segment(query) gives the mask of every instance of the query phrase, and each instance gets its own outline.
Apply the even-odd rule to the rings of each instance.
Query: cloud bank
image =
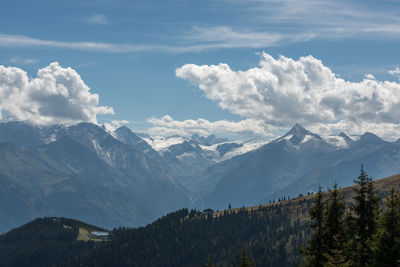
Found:
[[[270,136],[270,132],[276,128],[266,124],[261,120],[248,119],[237,122],[224,120],[216,121],[212,122],[202,118],[195,120],[188,120],[180,121],[174,120],[170,115],[166,115],[161,118],[151,118],[147,121],[154,126],[149,129],[149,133],[153,135],[169,136],[176,135],[190,136],[196,133],[205,136],[212,134],[216,134],[222,136],[252,136],[257,135]]]
[[[24,70],[14,67],[5,67],[0,64],[0,119],[4,112],[10,120],[23,120],[38,124],[70,124],[84,121],[87,122],[97,123],[97,115],[102,114],[114,114],[113,108],[105,106],[98,106],[99,102],[99,96],[90,92],[90,88],[86,85],[77,72],[71,68],[63,68],[56,61],[48,66],[37,71],[37,78],[30,79]]]
[[[361,82],[350,82],[338,77],[319,60],[311,56],[303,57],[296,60],[282,56],[276,59],[267,53],[263,53],[259,66],[243,71],[234,71],[227,64],[211,65],[203,65],[187,64],[175,70],[177,77],[187,80],[204,92],[206,97],[216,102],[223,109],[251,120],[262,121],[271,126],[280,127],[289,127],[298,122],[321,133],[344,131],[353,134],[358,134],[368,131],[373,131],[383,137],[392,138],[399,137],[400,109],[400,84],[392,81],[378,81],[371,75],[367,75]]]

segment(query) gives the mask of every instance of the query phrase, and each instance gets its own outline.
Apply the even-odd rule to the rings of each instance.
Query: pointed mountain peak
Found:
[[[297,123],[288,131],[289,132],[285,135],[304,135],[311,132],[307,131],[304,127]]]
[[[383,140],[374,134],[370,132],[366,132],[361,136],[359,141],[366,142],[382,142]]]
[[[301,137],[301,138],[305,136],[308,132],[309,133],[305,128],[300,125],[301,124],[296,123],[284,136],[284,137],[291,136],[295,136],[299,138]]]
[[[122,142],[131,145],[135,145],[143,141],[144,143],[143,139],[136,135],[131,129],[126,126],[122,126],[120,127],[114,131],[115,138]]]
[[[114,132],[118,134],[127,134],[134,133],[126,126],[122,126],[118,128],[114,131]]]
[[[288,140],[292,143],[297,145],[303,142],[306,142],[312,139],[321,139],[321,137],[307,130],[302,126],[300,124],[296,123],[284,136],[279,139],[280,140],[284,139]]]
[[[81,122],[81,123],[74,125],[68,128],[70,130],[77,130],[89,132],[95,133],[94,132],[103,134],[106,133],[106,130],[102,127],[98,125],[88,122]]]

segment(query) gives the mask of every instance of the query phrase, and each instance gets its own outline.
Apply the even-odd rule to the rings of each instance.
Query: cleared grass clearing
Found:
[[[92,241],[99,242],[104,241],[104,240],[97,238],[93,238],[92,235],[89,230],[86,229],[82,227],[79,227],[79,233],[77,239],[79,241],[83,241],[87,242],[88,241]]]
[[[79,227],[79,233],[77,239],[79,241],[88,241],[90,240],[89,235],[90,234],[89,231],[81,227]]]

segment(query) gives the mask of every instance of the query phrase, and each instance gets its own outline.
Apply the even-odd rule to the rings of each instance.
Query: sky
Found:
[[[170,1],[144,0],[15,0],[2,2],[0,13],[0,113],[2,121],[22,120],[44,125],[55,124],[71,124],[85,121],[105,125],[109,130],[125,124],[136,132],[147,132],[154,135],[170,135],[213,134],[235,138],[250,138],[256,136],[274,138],[298,122],[315,133],[324,135],[341,133],[358,134],[370,131],[388,140],[397,140],[400,136],[400,3],[396,1],[354,1],[238,0]]]

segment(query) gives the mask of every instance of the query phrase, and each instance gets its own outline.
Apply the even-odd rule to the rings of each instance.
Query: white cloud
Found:
[[[242,48],[264,48],[315,39],[340,39],[365,38],[377,40],[375,38],[398,40],[400,29],[400,20],[396,11],[398,7],[395,2],[385,5],[379,5],[357,1],[331,1],[311,0],[307,1],[285,0],[251,0],[247,1],[223,0],[216,5],[225,10],[229,8],[235,16],[227,18],[224,25],[213,25],[211,20],[207,26],[197,26],[206,24],[202,21],[189,26],[189,30],[176,32],[172,29],[182,27],[172,27],[168,33],[164,35],[165,39],[162,43],[116,43],[81,41],[71,42],[59,40],[48,40],[19,35],[0,34],[0,47],[31,47],[54,48],[114,53],[150,52],[179,53],[201,52],[207,50]],[[82,21],[94,24],[111,24],[105,14],[95,14]],[[154,34],[160,36],[159,32]],[[241,25],[240,27],[231,25]]]
[[[289,43],[305,41],[313,39],[314,35],[306,33],[289,34],[263,31],[253,31],[249,29],[233,29],[232,27],[224,26],[218,26],[216,27],[195,27],[189,32],[182,37],[182,39],[190,44],[192,43],[196,43],[198,48],[202,50],[208,49],[227,48],[262,48],[276,46],[285,43]]]
[[[375,80],[375,78],[373,74],[369,73],[364,75],[365,79]]]
[[[238,122],[222,120],[212,122],[202,118],[195,120],[188,120],[180,121],[174,120],[170,115],[166,115],[161,118],[151,118],[147,121],[154,126],[149,129],[149,133],[153,135],[170,136],[175,135],[186,136],[190,136],[196,133],[205,136],[212,134],[216,134],[222,136],[237,136],[241,137],[258,135],[271,136],[271,131],[275,130],[276,128],[270,125],[266,125],[262,120],[247,119]]]
[[[177,77],[184,79],[197,86],[203,91],[206,97],[217,102],[222,109],[249,119],[263,121],[270,126],[289,127],[298,122],[307,126],[326,124],[330,131],[345,130],[349,133],[353,133],[380,129],[381,133],[388,129],[396,129],[400,121],[400,84],[395,82],[374,80],[371,76],[359,82],[350,82],[338,77],[319,60],[311,56],[303,57],[296,60],[281,56],[277,59],[263,52],[259,67],[241,71],[234,71],[226,64],[200,66],[192,64],[187,64],[176,70]]]
[[[131,122],[127,120],[111,120],[111,123],[103,123],[104,128],[110,133],[111,133],[112,135],[115,130],[123,125],[129,124]]]
[[[90,88],[86,85],[77,72],[71,68],[63,68],[56,61],[48,66],[37,71],[37,78],[30,79],[24,70],[14,67],[5,67],[0,64],[0,115],[3,111],[8,114],[9,119],[18,120],[24,120],[39,124],[47,124],[62,123],[67,124],[85,121],[88,122],[97,123],[97,115],[102,114],[114,114],[113,109],[105,106],[98,106],[99,100],[99,96],[90,92]]]
[[[400,68],[396,67],[394,70],[390,70],[389,73],[390,74],[394,76],[396,76],[400,81]]]
[[[38,63],[38,60],[34,59],[24,58],[14,57],[9,59],[9,62],[16,64],[22,64],[27,65],[34,64]]]
[[[19,35],[0,34],[0,46],[5,47],[29,47],[52,48],[58,48],[72,50],[96,51],[99,52],[120,53],[135,52],[146,51],[151,50],[151,51],[155,50],[157,46],[136,45],[122,44],[117,44],[97,42],[68,42],[49,40],[45,40],[33,38],[25,36]]]
[[[397,13],[398,5],[396,1],[379,4],[369,1],[335,0],[325,0],[327,1],[315,0],[300,1],[294,0],[251,0],[247,1],[229,0],[223,0],[229,5],[242,10],[242,13],[246,14],[245,18],[257,24],[262,25],[266,23],[270,25],[280,25],[281,31],[286,29],[295,32],[307,32],[315,34],[315,38],[322,38],[326,39],[337,38],[351,38],[363,36],[369,38],[398,38],[398,34],[400,30],[400,20]]]
[[[107,17],[103,14],[95,14],[83,20],[85,22],[90,24],[103,25],[107,25],[111,24]]]
[[[232,48],[263,48],[275,46],[285,43],[289,43],[305,41],[312,39],[314,35],[301,33],[297,34],[282,34],[270,32],[262,32],[264,31],[255,32],[248,29],[240,30],[235,30],[230,27],[222,26],[224,27],[217,27],[203,28],[195,27],[190,31],[183,34],[175,36],[176,41],[168,45],[162,44],[121,44],[101,42],[71,42],[48,40],[38,39],[20,35],[0,34],[0,47],[28,47],[51,48],[88,51],[96,52],[115,53],[152,52],[177,53],[182,53],[199,52],[207,50],[212,50]]]

